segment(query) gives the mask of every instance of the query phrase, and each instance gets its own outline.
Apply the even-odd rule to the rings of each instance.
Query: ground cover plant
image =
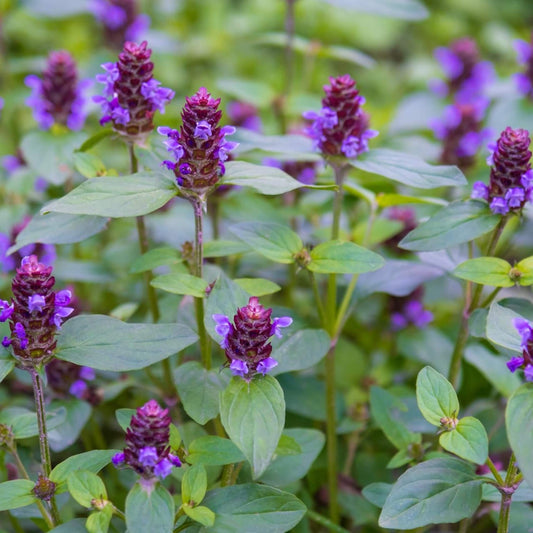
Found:
[[[0,49],[1,144],[0,195],[0,532],[298,532],[397,531],[526,532],[533,521],[533,277],[531,132],[533,128],[533,18],[528,1],[392,0],[179,0],[9,1],[1,2]]]

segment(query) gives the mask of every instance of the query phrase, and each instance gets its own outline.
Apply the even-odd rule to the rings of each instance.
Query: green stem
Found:
[[[222,487],[228,486],[231,484],[232,476],[234,471],[235,465],[234,463],[224,465],[221,477],[221,481],[220,483]]]
[[[508,533],[509,528],[510,508],[512,498],[512,494],[502,494],[501,500],[500,511],[497,533]]]
[[[316,277],[312,271],[308,270],[310,280],[319,314],[320,319],[322,324],[325,325],[327,321],[325,312],[324,308],[320,294]]]
[[[285,50],[285,65],[286,69],[285,76],[285,86],[284,95],[286,99],[291,91],[292,87],[294,64],[294,43],[295,21],[295,0],[287,0],[286,3],[285,28],[286,36],[287,40]]]
[[[504,481],[499,472],[490,458],[491,457],[488,457],[485,464],[487,465],[494,477],[498,485],[502,486],[504,485]]]
[[[119,518],[125,522],[126,518],[124,512],[123,512],[119,509],[113,505],[113,511]]]
[[[24,530],[20,524],[19,520],[10,513],[12,512],[8,512],[8,514],[9,520],[15,532],[16,533],[25,533]]]
[[[31,373],[34,396],[36,407],[39,435],[39,442],[41,458],[44,476],[49,479],[51,471],[51,458],[46,425],[46,416],[43,385],[42,381],[36,370],[32,368],[29,372]],[[53,526],[60,524],[60,519],[54,495],[50,498],[51,518]]]
[[[195,225],[194,265],[194,275],[200,278],[203,278],[203,209],[204,203],[201,199],[198,198],[191,200],[194,213]],[[211,349],[204,322],[204,302],[203,298],[195,298],[195,310],[198,332],[200,343],[201,356],[203,365],[206,369],[210,370],[212,365],[211,356]]]
[[[307,516],[313,521],[329,529],[330,532],[337,533],[349,533],[348,530],[336,524],[327,518],[309,509],[307,511]]]

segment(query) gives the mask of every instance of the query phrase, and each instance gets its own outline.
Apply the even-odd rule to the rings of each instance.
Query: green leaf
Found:
[[[124,371],[141,369],[179,352],[197,340],[197,335],[187,326],[179,324],[129,324],[104,315],[80,315],[65,322],[59,335],[56,356],[60,359],[82,365],[87,365],[99,370]]]
[[[0,384],[5,377],[9,375],[14,368],[15,364],[15,359],[8,354],[2,354],[0,357]]]
[[[390,442],[399,450],[403,450],[413,443],[421,443],[421,434],[410,432],[402,422],[392,415],[392,411],[396,409],[405,411],[408,409],[401,400],[382,388],[376,386],[372,386],[370,392],[370,407],[372,417],[376,422]]]
[[[199,277],[183,273],[172,273],[158,276],[151,281],[151,285],[155,287],[174,294],[185,295],[190,295],[199,298],[205,298],[208,284],[205,280]]]
[[[256,81],[233,78],[225,78],[216,80],[216,86],[221,90],[235,99],[250,103],[259,108],[269,107],[276,96],[275,91],[268,85],[260,81]],[[233,141],[233,137],[230,139]]]
[[[447,201],[440,198],[431,197],[415,196],[404,195],[395,193],[380,193],[376,198],[377,205],[384,208],[385,207],[396,206],[406,204],[428,204],[444,206],[448,205]],[[376,221],[380,219],[376,219]]]
[[[115,135],[115,131],[111,128],[103,129],[99,131],[95,134],[90,137],[79,147],[78,152],[85,152],[91,149],[102,141],[106,138],[110,136]]]
[[[518,279],[518,283],[523,286],[533,285],[533,255],[520,261],[516,264],[514,268],[518,270],[521,274],[520,278]]]
[[[289,337],[285,337],[281,344],[274,348],[271,356],[278,361],[278,365],[271,371],[270,375],[276,375],[291,371],[308,369],[313,366],[323,359],[330,347],[330,338],[324,330],[306,329],[297,332]]]
[[[71,473],[81,470],[91,472],[95,474],[111,462],[112,457],[121,450],[94,450],[78,454],[70,457],[55,466],[51,472],[50,479],[58,485],[56,493],[60,493],[66,491],[66,483],[67,479]]]
[[[55,400],[50,405],[50,409],[55,410],[62,409],[66,409],[66,416],[62,423],[56,426],[52,429],[47,428],[50,448],[55,452],[63,451],[77,441],[81,432],[91,415],[92,409],[91,405],[86,401],[72,397],[61,400]]]
[[[374,271],[380,268],[384,265],[384,259],[377,254],[367,249],[350,242],[344,242],[337,240],[319,244],[310,251],[311,262],[305,268],[317,273],[325,273],[354,274]]]
[[[165,487],[158,483],[151,487],[145,489],[137,482],[128,494],[125,506],[126,524],[128,533],[145,533],[149,532],[166,533],[172,533],[174,524],[174,519],[175,507],[173,499]]]
[[[92,507],[92,501],[96,499],[107,499],[107,492],[103,481],[95,474],[87,470],[80,470],[71,473],[67,479],[68,490],[74,499],[82,506],[88,508]]]
[[[252,475],[255,480],[266,470],[271,461],[277,446],[284,426],[285,416],[285,403],[282,389],[278,382],[271,376],[256,376],[249,382],[234,376],[230,383],[220,396],[220,413],[222,423],[229,437],[243,453],[252,467]]]
[[[299,236],[289,228],[281,225],[268,223],[255,222],[249,223],[248,222],[232,226],[229,230],[243,241],[255,251],[273,261],[286,264],[294,263],[294,255],[302,250],[303,244]]]
[[[341,8],[369,13],[374,15],[409,20],[421,20],[426,18],[430,15],[427,9],[419,0],[324,0],[327,2]]]
[[[50,213],[46,215],[35,215],[28,224],[17,236],[15,244],[8,251],[8,255],[29,244],[35,243],[56,244],[63,244],[80,242],[98,233],[104,229],[109,219],[103,217],[82,215],[76,215],[57,213]]]
[[[261,476],[260,481],[269,485],[280,487],[288,486],[289,484],[297,481],[305,476],[318,456],[325,444],[325,437],[323,433],[315,429],[301,428],[292,428],[284,430],[280,441],[286,438],[291,438],[298,446],[301,452],[292,454],[280,455],[279,446],[275,453],[277,454],[272,462]]]
[[[400,449],[389,461],[386,466],[387,469],[394,469],[399,468],[411,462],[413,459],[412,455],[409,452],[409,448]]]
[[[122,408],[115,411],[115,416],[121,428],[122,428],[125,432],[130,425],[132,416],[136,413],[136,409],[126,408]]]
[[[225,381],[218,370],[208,371],[198,361],[189,361],[179,366],[174,372],[174,379],[184,408],[188,415],[199,424],[203,425],[208,421],[216,417],[219,413],[219,397],[220,393],[224,388]]]
[[[507,359],[503,357],[495,355],[484,346],[480,344],[475,344],[467,347],[464,354],[466,361],[475,367],[494,387],[499,393],[506,397],[510,397],[513,393],[521,384],[521,378],[515,373],[511,373],[506,365]]]
[[[440,435],[439,442],[442,447],[448,451],[464,459],[477,464],[484,464],[488,456],[488,437],[485,429],[482,423],[474,417],[469,416],[460,419],[455,429],[445,432]]]
[[[108,504],[101,510],[96,511],[90,514],[87,519],[86,524],[87,531],[90,533],[107,533],[113,515],[113,511],[112,507]]]
[[[222,184],[250,187],[262,194],[269,195],[280,195],[306,186],[280,169],[273,167],[257,165],[250,163],[239,161],[231,161],[226,164],[226,172],[222,180]]]
[[[92,178],[105,175],[107,170],[105,165],[101,159],[93,154],[81,151],[73,153],[73,160],[75,168],[80,174],[86,178]]]
[[[416,388],[416,394],[418,406],[422,414],[427,421],[433,425],[439,427],[441,418],[449,417],[453,418],[457,417],[459,410],[459,404],[456,393],[451,384],[438,372],[429,366],[425,366],[419,373],[417,377]]]
[[[509,400],[505,414],[507,434],[511,448],[515,454],[518,465],[525,479],[530,486],[533,486],[533,462],[531,459],[531,451],[533,448],[533,418],[531,414],[533,411],[533,384],[527,383],[516,390]]]
[[[155,248],[135,259],[131,265],[129,271],[131,273],[141,273],[165,265],[173,265],[182,262],[180,255],[174,248],[168,247],[162,247],[160,248]]]
[[[11,427],[16,439],[21,439],[33,437],[39,434],[39,430],[36,413],[21,407],[10,407],[3,409],[0,413],[0,423]],[[64,422],[66,418],[66,409],[63,407],[53,411],[46,412],[46,422],[47,430],[52,430]]]
[[[279,456],[294,455],[298,455],[302,453],[302,449],[298,443],[295,439],[286,434],[282,434],[279,441],[275,451],[275,454]]]
[[[493,301],[489,309],[486,326],[486,335],[489,341],[496,344],[517,352],[522,352],[520,335],[513,325],[514,318],[522,318],[518,313]]]
[[[456,166],[436,166],[428,164],[422,159],[414,155],[386,149],[373,149],[354,160],[350,160],[350,164],[359,169],[386,177],[405,185],[418,188],[428,189],[447,186],[455,186],[466,185],[466,180],[462,172]]]
[[[208,507],[202,506],[191,507],[185,504],[183,507],[184,512],[193,520],[199,523],[208,528],[213,526],[215,521],[215,514]]]
[[[509,273],[512,267],[508,262],[502,259],[493,257],[480,257],[473,259],[467,260],[456,267],[453,273],[456,277],[474,282],[479,284],[488,285],[496,287],[509,287],[515,284],[511,279]]]
[[[21,479],[17,479],[0,483],[0,511],[4,511],[19,508],[29,505],[37,501],[36,497],[33,495],[32,491],[34,484],[31,480]]]
[[[487,204],[477,201],[467,201],[465,202],[455,202],[442,209],[427,221],[408,234],[398,245],[402,248],[414,251],[433,251],[447,248],[470,241],[494,229],[501,219],[499,215],[493,215]]]
[[[386,499],[390,493],[392,489],[393,485],[388,483],[380,482],[375,482],[365,486],[362,490],[362,495],[370,502],[374,505],[380,508],[384,506]]]
[[[261,278],[242,278],[233,280],[235,283],[251,294],[258,297],[271,294],[280,291],[281,287],[276,283],[267,279]]]
[[[182,440],[181,437],[179,430],[173,423],[169,427],[169,443],[171,450],[177,451],[179,448]]]
[[[275,154],[278,160],[305,161],[319,161],[321,158],[319,154],[313,152],[313,145],[311,139],[303,135],[294,134],[282,135],[265,135],[242,128],[238,128],[231,140],[240,142],[235,152],[244,153],[253,150],[258,150]],[[260,41],[265,41],[274,34],[269,34],[266,36],[262,36]],[[282,37],[286,43],[286,35],[283,33]]]
[[[433,459],[419,464],[405,472],[396,482],[386,500],[379,519],[379,525],[385,528],[405,530],[440,523],[454,523],[471,516],[480,504],[482,479],[477,478],[472,465],[458,459],[449,457]]]
[[[194,507],[202,502],[207,490],[207,473],[202,463],[190,466],[186,469],[182,479],[181,490],[183,503]]]
[[[21,141],[20,146],[22,152],[25,160],[30,168],[38,174],[54,185],[61,185],[72,175],[73,159],[74,150],[86,139],[87,134],[79,132],[62,132],[58,133],[51,130],[45,131],[34,131],[26,135]]]
[[[48,204],[40,210],[44,214],[51,212],[57,212],[74,214],[95,215],[116,218],[146,215],[158,209],[164,205],[178,193],[175,184],[166,174],[154,172],[117,177],[97,177],[86,181],[65,196]]]
[[[236,254],[240,254],[251,251],[250,250],[246,243],[236,241],[224,240],[218,240],[216,241],[209,241],[204,244],[204,257],[207,258],[224,257]]]
[[[86,522],[84,518],[75,518],[77,519],[70,520],[50,530],[49,529],[49,533],[87,533]]]
[[[294,495],[266,485],[248,483],[219,488],[208,492],[203,502],[208,507],[214,512],[216,517],[213,531],[220,533],[233,533],[237,532],[256,533],[283,533],[291,530],[302,518],[306,512],[306,506]]]
[[[216,436],[205,436],[195,439],[189,446],[187,460],[190,464],[219,465],[223,465],[240,462],[245,460],[244,456],[237,446],[230,440]]]

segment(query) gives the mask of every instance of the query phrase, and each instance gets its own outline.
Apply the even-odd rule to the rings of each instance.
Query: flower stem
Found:
[[[194,264],[194,275],[200,278],[203,278],[203,213],[204,201],[198,198],[191,201],[194,212],[195,224]],[[211,357],[211,349],[204,322],[204,302],[203,298],[194,298],[195,310],[199,339],[200,337],[200,346],[202,362],[203,366],[209,370],[212,364]]]
[[[501,501],[499,518],[498,525],[497,533],[508,533],[509,527],[510,511],[510,507],[512,498],[512,494],[502,494]]]
[[[348,533],[348,530],[334,523],[327,518],[309,509],[307,511],[307,516],[313,521],[329,529],[330,532],[337,533]]]
[[[40,453],[44,476],[49,479],[51,471],[51,458],[46,425],[46,416],[43,385],[42,381],[36,370],[32,368],[30,372],[32,378],[32,382],[38,422]],[[60,523],[59,515],[54,494],[50,500],[51,516],[52,522],[54,526]]]

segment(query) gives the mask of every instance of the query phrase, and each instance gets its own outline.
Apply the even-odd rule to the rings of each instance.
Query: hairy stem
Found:
[[[203,212],[204,202],[200,199],[195,199],[191,201],[194,212],[195,226],[194,263],[194,275],[200,278],[203,278]],[[202,362],[203,366],[209,370],[212,364],[211,357],[211,348],[204,322],[204,302],[203,298],[194,298],[195,310],[198,333],[200,341],[200,346]]]

